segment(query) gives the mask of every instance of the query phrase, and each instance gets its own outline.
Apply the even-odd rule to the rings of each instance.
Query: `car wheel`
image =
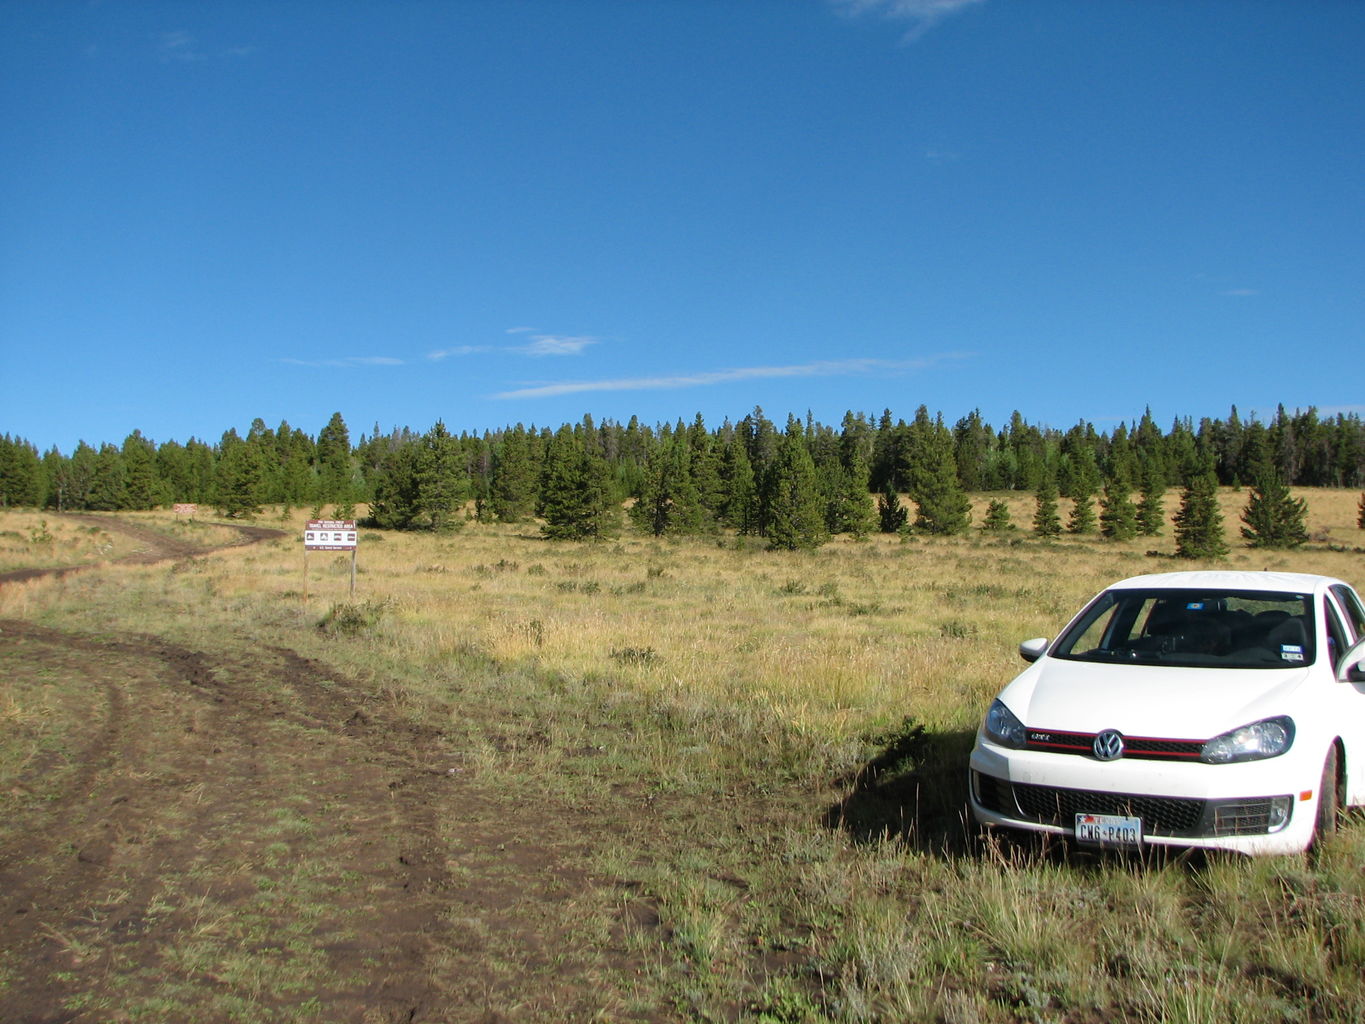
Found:
[[[1313,845],[1317,846],[1323,838],[1336,832],[1340,807],[1337,770],[1338,758],[1337,748],[1334,744],[1329,750],[1324,766],[1320,786],[1313,840]]]

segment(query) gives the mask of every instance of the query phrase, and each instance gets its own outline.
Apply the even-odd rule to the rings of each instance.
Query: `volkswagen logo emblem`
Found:
[[[1120,733],[1115,730],[1110,729],[1100,732],[1095,738],[1092,745],[1092,750],[1096,758],[1101,761],[1112,761],[1121,757],[1124,752],[1124,740]]]

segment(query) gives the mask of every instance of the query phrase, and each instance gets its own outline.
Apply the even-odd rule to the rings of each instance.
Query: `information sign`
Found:
[[[355,550],[358,546],[358,536],[355,521],[327,520],[308,522],[304,535],[305,549],[310,550]]]

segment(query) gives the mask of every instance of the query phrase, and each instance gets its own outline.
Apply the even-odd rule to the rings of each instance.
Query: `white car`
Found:
[[[1140,576],[1116,583],[1093,599],[1051,643],[1042,638],[1021,643],[1020,655],[1032,664],[999,693],[979,730],[970,760],[970,807],[979,824],[1055,834],[1086,844],[1114,847],[1150,845],[1214,848],[1251,854],[1302,851],[1334,826],[1341,807],[1365,803],[1365,609],[1355,591],[1343,581],[1300,573],[1199,571]]]

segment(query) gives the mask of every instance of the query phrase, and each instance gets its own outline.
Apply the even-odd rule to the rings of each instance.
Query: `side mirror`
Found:
[[[1349,648],[1337,663],[1336,678],[1338,682],[1347,683],[1365,683],[1365,639]]]
[[[1032,663],[1039,659],[1046,651],[1050,643],[1049,639],[1044,637],[1023,641],[1018,648],[1020,657],[1027,662]]]

